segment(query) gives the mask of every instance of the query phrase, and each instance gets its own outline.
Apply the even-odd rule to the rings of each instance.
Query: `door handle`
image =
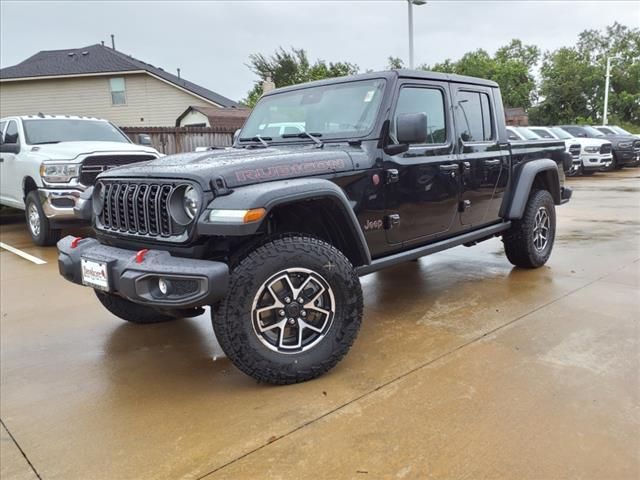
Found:
[[[456,164],[447,164],[443,165],[440,165],[439,168],[442,171],[454,171],[458,170],[458,165]]]
[[[484,161],[484,165],[489,166],[499,165],[501,162],[501,160],[499,159],[493,159],[491,160],[486,160]]]

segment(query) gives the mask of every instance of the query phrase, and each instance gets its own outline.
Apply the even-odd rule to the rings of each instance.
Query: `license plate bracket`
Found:
[[[109,264],[110,263],[106,261],[82,257],[81,260],[81,276],[83,285],[99,290],[107,292],[111,291]]]

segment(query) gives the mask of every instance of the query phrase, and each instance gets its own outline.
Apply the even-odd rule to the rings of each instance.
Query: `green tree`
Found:
[[[248,66],[259,78],[242,102],[252,108],[262,95],[262,82],[269,77],[277,87],[282,87],[310,81],[355,74],[360,70],[357,65],[346,62],[327,62],[323,60],[317,60],[311,65],[305,50],[292,48],[289,52],[281,47],[271,55],[257,54],[250,55]]]
[[[581,119],[589,123],[598,123],[602,121],[606,65],[607,57],[618,57],[612,61],[608,111],[609,123],[621,123],[634,125],[640,128],[640,29],[627,27],[617,22],[603,30],[585,30],[579,36],[576,46],[571,48],[562,48],[545,54],[540,73],[541,79],[539,94],[542,101],[530,111],[530,120],[540,123],[551,123],[571,122]]]
[[[506,106],[528,108],[535,99],[535,81],[532,71],[538,60],[540,53],[538,48],[532,45],[524,45],[519,39],[514,39],[508,44],[498,49],[494,56],[482,49],[469,52],[456,61],[448,59],[432,66],[422,65],[421,69],[479,77],[494,80],[500,85],[504,102]]]
[[[404,63],[402,59],[398,57],[389,56],[388,59],[387,69],[390,70],[396,69],[400,69],[404,68]]]

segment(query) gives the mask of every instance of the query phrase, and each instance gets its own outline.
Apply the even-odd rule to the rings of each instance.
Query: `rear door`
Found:
[[[457,215],[459,188],[459,163],[454,152],[453,127],[447,83],[434,81],[416,82],[407,80],[400,83],[391,119],[390,138],[395,142],[395,127],[396,119],[399,114],[424,112],[427,116],[428,130],[426,144],[410,145],[409,150],[402,154],[391,156],[385,154],[384,161],[387,177],[385,194],[387,210],[387,241],[391,244],[399,244],[405,242],[422,242],[448,234],[457,222]]]
[[[452,85],[457,137],[459,152],[458,158],[462,167],[460,207],[460,221],[466,227],[475,227],[494,222],[499,218],[499,212],[503,192],[507,182],[510,156],[509,145],[498,141],[498,125],[496,112],[501,109],[495,108],[492,88],[472,85]]]

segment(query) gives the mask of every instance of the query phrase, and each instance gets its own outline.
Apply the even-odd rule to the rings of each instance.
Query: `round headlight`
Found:
[[[190,219],[193,219],[197,213],[199,204],[199,196],[197,191],[193,187],[189,186],[184,190],[183,199],[183,206],[186,213]]]
[[[96,216],[101,214],[104,206],[105,196],[105,188],[103,183],[99,182],[94,188],[93,199],[92,197],[93,210]]]

